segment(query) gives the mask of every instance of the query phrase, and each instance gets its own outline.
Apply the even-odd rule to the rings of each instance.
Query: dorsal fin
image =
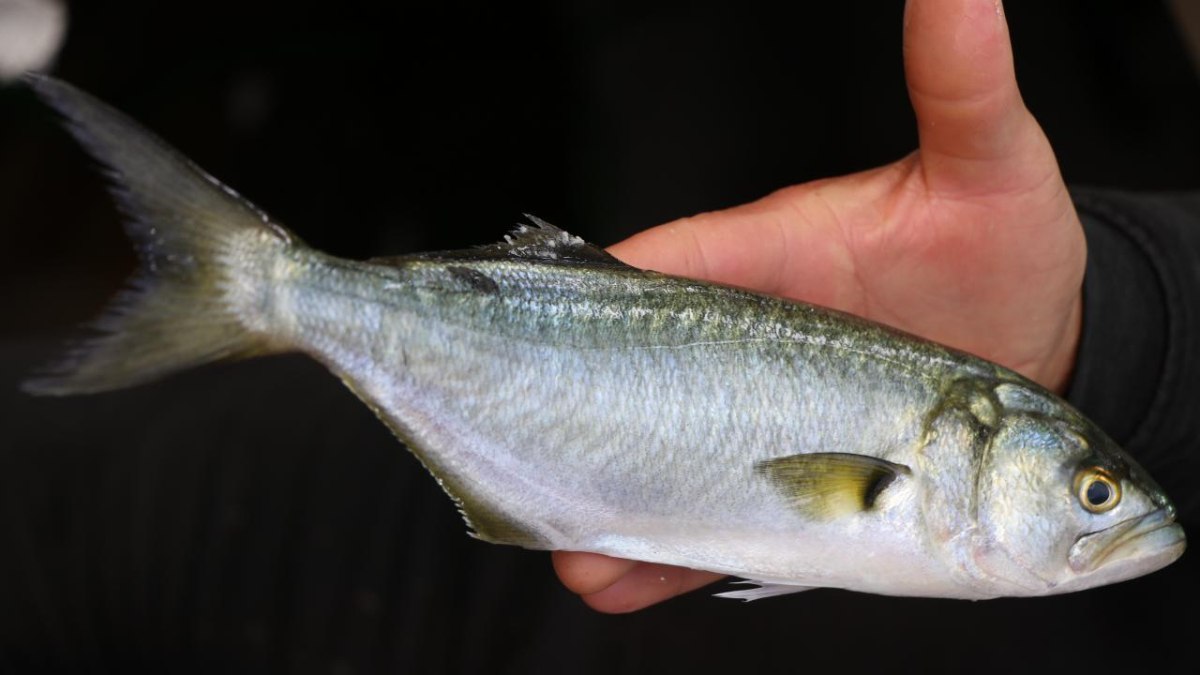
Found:
[[[510,256],[543,260],[558,260],[623,264],[615,258],[603,250],[533,215],[525,214],[532,224],[520,224],[509,234],[505,236],[505,242],[494,245]]]
[[[524,214],[532,222],[520,224],[500,242],[471,249],[444,251],[372,259],[372,263],[398,265],[415,259],[426,260],[468,260],[521,259],[565,263],[583,263],[610,266],[627,266],[602,249],[547,222],[529,214]]]

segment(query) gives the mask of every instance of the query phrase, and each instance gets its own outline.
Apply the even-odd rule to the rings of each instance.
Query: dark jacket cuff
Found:
[[[1088,241],[1088,260],[1083,292],[1084,312],[1081,339],[1068,399],[1149,467],[1180,450],[1191,451],[1197,443],[1200,384],[1200,195],[1138,195],[1108,191],[1079,190],[1073,194]]]

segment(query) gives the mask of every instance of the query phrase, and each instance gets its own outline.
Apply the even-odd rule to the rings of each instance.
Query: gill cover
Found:
[[[1062,472],[1052,469],[1053,457],[1059,457],[1049,435],[1029,426],[1055,412],[1056,408],[1035,385],[1001,370],[1000,381],[974,377],[955,380],[945,387],[942,397],[926,419],[920,457],[923,480],[922,512],[931,542],[955,579],[983,597],[1044,594],[1050,582],[1029,565],[1030,553],[1040,547],[1022,539],[1038,530],[1041,523],[1032,515],[1049,506],[1044,483],[1056,481]]]
[[[978,490],[976,559],[982,573],[1031,592],[1045,592],[1060,582],[1070,548],[1080,525],[1076,512],[1081,511],[1071,490],[1075,466],[1086,452],[1075,437],[1063,432],[1061,423],[1037,414],[1013,413],[1004,416],[996,428],[980,466]]]

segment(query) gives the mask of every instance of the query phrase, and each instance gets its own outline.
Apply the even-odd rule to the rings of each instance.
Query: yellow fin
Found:
[[[842,453],[814,453],[787,456],[764,461],[755,466],[756,472],[767,477],[781,492],[795,508],[814,518],[835,518],[871,509],[879,496],[897,477],[911,475],[909,467],[870,456]]]

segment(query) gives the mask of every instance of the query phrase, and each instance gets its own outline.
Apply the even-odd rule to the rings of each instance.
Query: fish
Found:
[[[323,364],[360,398],[429,471],[460,511],[471,535],[483,541],[540,550],[586,551],[733,575],[747,585],[717,595],[750,600],[822,587],[890,595],[979,599],[1060,594],[1127,580],[1165,567],[1182,555],[1187,541],[1170,500],[1143,468],[1096,425],[1056,395],[1011,370],[966,353],[835,310],[628,266],[600,248],[532,216],[497,244],[352,262],[322,253],[133,121],[82,91],[49,76],[28,76],[28,85],[63,117],[74,138],[103,166],[141,262],[126,288],[65,359],[22,385],[32,395],[96,394],[142,384],[213,361],[301,351]]]

